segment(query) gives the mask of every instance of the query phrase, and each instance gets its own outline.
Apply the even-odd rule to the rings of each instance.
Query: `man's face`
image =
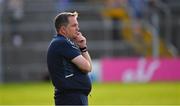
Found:
[[[75,37],[78,36],[79,26],[77,19],[75,16],[71,16],[69,17],[68,18],[69,22],[65,29],[66,31],[66,36],[71,39],[77,38]]]

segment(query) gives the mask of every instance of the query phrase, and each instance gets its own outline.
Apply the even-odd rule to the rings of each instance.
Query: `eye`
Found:
[[[70,26],[74,27],[77,25],[73,24]]]
[[[77,24],[73,24],[72,27],[78,27],[78,25]]]

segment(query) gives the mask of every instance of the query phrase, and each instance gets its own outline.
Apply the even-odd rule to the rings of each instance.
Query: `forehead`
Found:
[[[72,16],[68,17],[69,24],[78,24],[77,17],[75,16]]]

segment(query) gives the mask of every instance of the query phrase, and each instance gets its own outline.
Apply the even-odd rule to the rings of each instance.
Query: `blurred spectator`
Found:
[[[125,14],[126,10],[125,12],[126,9],[125,9],[127,5],[127,1],[126,3],[127,0],[106,0],[106,4],[105,5],[106,7],[103,12],[103,16],[105,16],[105,18],[110,19],[112,23],[112,39],[115,40],[120,40],[122,39],[121,32],[121,19],[124,17],[126,13]]]
[[[160,10],[158,5],[156,5],[161,3],[156,0],[148,0],[147,4],[148,2],[148,7],[147,5],[148,9],[147,13],[148,11],[146,19],[148,19],[149,23],[157,29],[159,25],[158,26],[159,22],[159,15],[158,17],[159,12],[158,14],[159,10]]]
[[[132,13],[134,18],[140,19],[143,18],[144,12],[145,14],[145,9],[147,5],[146,4],[146,0],[129,0],[129,4],[132,8]]]
[[[22,13],[24,12],[23,5],[23,0],[8,0],[8,10],[12,13],[11,16],[12,14],[12,19],[17,20],[15,21],[20,20],[21,20],[24,14]]]
[[[133,23],[133,32],[135,36],[135,38],[140,38],[140,35],[142,38],[141,34],[141,31],[143,27],[143,21],[147,8],[147,4],[146,0],[128,0],[130,8],[131,8],[131,15]]]
[[[12,37],[12,41],[15,46],[21,46],[22,42],[22,38],[18,29],[18,26],[22,20],[22,19],[24,15],[24,7],[23,0],[8,0],[7,7],[8,7],[9,17],[11,26],[10,30],[12,31],[10,33]]]
[[[156,44],[154,47],[153,48],[158,46],[159,28],[159,21],[158,10],[156,4],[157,4],[156,2],[160,0],[129,0],[129,5],[131,8],[131,13],[133,25],[132,27],[133,31],[134,37],[135,42],[142,47],[144,53],[142,54],[146,54],[147,52],[148,44],[145,40],[145,37],[149,36],[150,38],[148,39],[152,38],[152,39],[151,43]],[[151,36],[148,35],[147,32],[151,32],[150,33]],[[157,40],[155,40],[153,39],[157,38]],[[156,43],[154,42],[156,41]]]
[[[159,23],[160,25],[160,17],[164,11],[163,9],[164,7],[163,8],[164,4],[160,1],[162,0],[147,0],[147,9],[145,17],[146,22],[150,25],[148,26],[152,28],[150,29],[154,28],[156,32],[158,37],[160,37],[160,33],[159,32],[160,28]],[[165,15],[164,14],[162,18],[166,18],[165,19],[168,17]]]
[[[134,36],[135,34],[137,38],[139,34],[140,36],[142,31],[144,23],[145,22],[147,24],[151,25],[157,28],[158,24],[157,26],[158,22],[158,17],[157,13],[158,9],[157,10],[156,2],[159,0],[129,0],[129,5],[131,8],[131,13],[133,14],[131,14],[133,22],[133,26]]]
[[[70,4],[71,0],[55,0],[55,3],[57,12],[59,12],[68,11],[68,7],[70,7]]]
[[[76,11],[74,10],[70,10],[72,5],[72,3],[83,3],[88,1],[86,0],[55,0],[55,6],[58,13],[60,12],[69,11]]]
[[[147,30],[144,25],[144,21],[146,24],[145,19],[145,18],[147,11],[147,0],[128,0],[129,7],[130,9],[130,13],[132,24],[133,40],[134,44],[135,42],[136,48],[136,50],[137,48],[139,52],[140,50],[140,54],[143,55],[147,54],[147,45],[145,41],[144,42],[144,38],[145,32],[143,31],[147,31]]]

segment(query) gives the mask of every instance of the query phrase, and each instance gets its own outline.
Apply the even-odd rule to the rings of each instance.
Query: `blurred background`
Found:
[[[46,63],[46,54],[49,43],[54,35],[56,34],[53,23],[53,19],[59,12],[66,11],[77,11],[79,14],[79,18],[80,30],[87,39],[88,43],[88,48],[93,61],[93,71],[89,74],[93,82],[102,84],[105,83],[114,83],[121,84],[133,82],[134,84],[141,83],[161,82],[166,83],[176,83],[177,87],[172,86],[172,90],[175,90],[174,95],[171,102],[166,103],[173,104],[178,104],[180,100],[180,92],[179,88],[180,74],[180,58],[179,60],[180,50],[180,0],[0,0],[0,80],[1,86],[11,83],[38,82],[49,81],[49,76]],[[2,99],[5,101],[0,101],[0,104],[6,104],[5,99]],[[128,104],[128,102],[121,101],[115,104],[123,103]],[[102,101],[97,103],[101,104],[107,104]],[[165,104],[166,99],[159,104]],[[160,102],[148,102],[151,103],[157,104]],[[96,104],[92,99],[91,103]],[[2,88],[0,93],[4,92],[2,87]],[[136,100],[132,103],[136,104]]]

